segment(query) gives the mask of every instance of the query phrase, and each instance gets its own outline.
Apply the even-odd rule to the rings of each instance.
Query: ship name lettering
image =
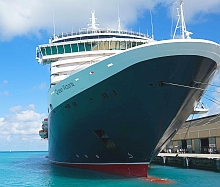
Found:
[[[55,93],[58,95],[63,92],[63,89],[61,87],[60,89],[56,90],[58,89],[55,89]]]
[[[75,86],[71,81],[70,83],[62,86],[64,90],[66,90],[74,86]]]
[[[64,85],[60,88],[59,89],[55,89],[55,93],[58,95],[60,95],[62,92],[71,88],[74,86],[76,86],[71,82],[68,84]]]

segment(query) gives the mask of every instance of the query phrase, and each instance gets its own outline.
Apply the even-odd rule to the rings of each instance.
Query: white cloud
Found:
[[[25,110],[21,111],[21,106],[16,106],[11,108],[10,111],[11,113],[1,118],[0,119],[0,135],[20,134],[37,134],[41,127],[41,124],[42,120],[47,116],[44,114],[40,114],[34,111],[34,106],[35,105],[31,104],[26,108],[30,108],[27,110]]]
[[[219,71],[215,73],[218,73],[214,79],[213,82],[214,83],[217,85],[220,85],[220,68],[219,66]]]
[[[2,91],[4,92],[0,92],[0,95],[7,96],[9,95],[9,91]]]
[[[3,84],[8,84],[8,82],[9,81],[5,80],[4,79]]]
[[[213,81],[213,83],[211,84],[215,85],[214,90],[217,91],[212,93],[212,97],[214,98],[215,104],[214,101],[211,107],[211,111],[210,109],[211,114],[219,114],[220,112],[220,72],[218,72],[218,74]]]
[[[8,135],[6,139],[8,143],[9,142],[11,141],[11,135]]]
[[[31,91],[34,90],[44,90],[45,88],[49,88],[47,87],[45,82],[44,82],[40,84],[35,86],[31,89]]]
[[[0,151],[6,151],[13,150],[11,151],[32,150],[43,150],[43,151],[47,150],[47,141],[43,141],[38,134],[39,130],[41,129],[42,121],[46,116],[46,114],[40,114],[34,111],[34,106],[35,105],[31,104],[28,106],[23,108],[27,108],[26,110],[22,110],[22,108],[20,105],[13,107],[9,110],[11,113],[0,118]]]
[[[0,96],[3,95],[4,96],[8,96],[9,95],[9,91],[5,91],[7,90],[0,92]],[[5,87],[3,86],[9,83],[7,82],[9,81],[5,80],[0,84],[0,88],[3,87]]]
[[[48,148],[48,142],[49,141],[40,139],[38,135],[26,135],[22,134],[24,135],[1,135],[0,138],[0,151],[36,151],[46,151]]]
[[[220,73],[218,73],[214,80],[210,83],[214,86],[210,86],[209,91],[206,92],[204,96],[204,100],[203,101],[206,106],[206,102],[211,102],[209,106],[208,105],[209,111],[209,112],[205,114],[199,116],[202,117],[208,116],[216,114],[220,114]],[[213,92],[210,92],[211,91]]]
[[[137,19],[137,18],[142,16],[142,13],[148,9],[153,9],[159,4],[166,6],[170,9],[171,5],[175,0],[114,0],[110,1],[96,0],[92,1],[88,0],[62,0],[64,1],[56,0],[17,0],[0,0],[0,38],[5,40],[10,39],[16,36],[30,34],[39,35],[40,31],[45,30],[52,34],[53,30],[53,11],[54,9],[54,14],[57,32],[65,31],[66,32],[80,28],[85,27],[89,20],[91,10],[96,10],[96,14],[101,27],[117,27],[117,23],[118,5],[120,8],[121,24],[125,27],[129,24],[134,23]],[[190,20],[193,18],[197,20],[199,16],[201,18],[208,13],[219,13],[220,5],[220,0],[215,0],[203,1],[197,0],[189,1],[191,0],[186,0],[184,5],[186,16],[186,20]]]
[[[42,90],[46,88],[46,83],[44,83],[46,82],[42,83],[39,85],[39,89]]]
[[[27,108],[28,108],[28,110],[34,111],[35,107],[34,104],[30,104]]]
[[[220,87],[215,89],[216,92],[213,93],[212,96],[214,99],[213,98],[214,101],[210,108],[212,108],[210,110],[210,114],[220,114]]]
[[[201,20],[203,21],[205,18],[203,17],[207,14],[212,13],[220,13],[220,1],[218,0],[212,0],[206,1],[196,0],[190,1],[192,0],[185,0],[184,6],[186,19],[187,21],[192,20],[190,21],[195,21],[197,22]]]
[[[21,105],[16,106],[12,107],[8,110],[11,112],[19,112],[21,109],[22,108]]]

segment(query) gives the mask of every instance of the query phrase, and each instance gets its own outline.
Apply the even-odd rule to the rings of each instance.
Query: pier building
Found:
[[[219,114],[213,115],[192,120],[186,121],[182,126],[177,132],[176,134],[168,144],[167,143],[166,149],[170,152],[176,152],[180,150],[189,153],[204,153],[202,154],[211,153],[220,153],[220,112]]]

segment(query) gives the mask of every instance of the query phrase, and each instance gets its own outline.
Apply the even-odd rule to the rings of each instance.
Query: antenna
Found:
[[[52,9],[53,11],[53,32],[54,30],[53,36],[55,40],[55,24],[54,13],[54,9]]]
[[[152,36],[152,39],[154,39],[154,32],[153,34],[154,30],[153,26],[152,13],[150,8],[150,12],[151,22]]]
[[[172,35],[173,29],[173,24],[174,10],[174,4],[178,3],[176,2],[174,2],[172,8],[172,17],[171,28],[170,33],[171,31],[170,35],[171,39],[173,37],[173,33]]]
[[[183,0],[180,0],[180,7],[179,12],[181,25],[180,30],[181,28],[181,36],[183,40],[185,37],[186,27],[184,18],[183,9]]]
[[[118,8],[118,31],[120,34],[121,29],[120,16],[119,11],[120,13],[119,9],[119,5]]]

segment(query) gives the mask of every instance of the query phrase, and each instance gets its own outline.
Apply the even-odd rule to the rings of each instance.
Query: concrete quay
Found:
[[[154,164],[164,165],[169,166],[174,166],[186,168],[200,169],[216,171],[220,171],[220,154],[197,154],[187,153],[183,154],[171,153],[161,153],[151,162]]]
[[[178,157],[182,157],[195,158],[201,158],[216,159],[220,159],[220,154],[202,154],[186,153],[178,153]],[[163,157],[161,156],[172,157],[176,157],[177,155],[177,153],[159,153],[158,156]]]

